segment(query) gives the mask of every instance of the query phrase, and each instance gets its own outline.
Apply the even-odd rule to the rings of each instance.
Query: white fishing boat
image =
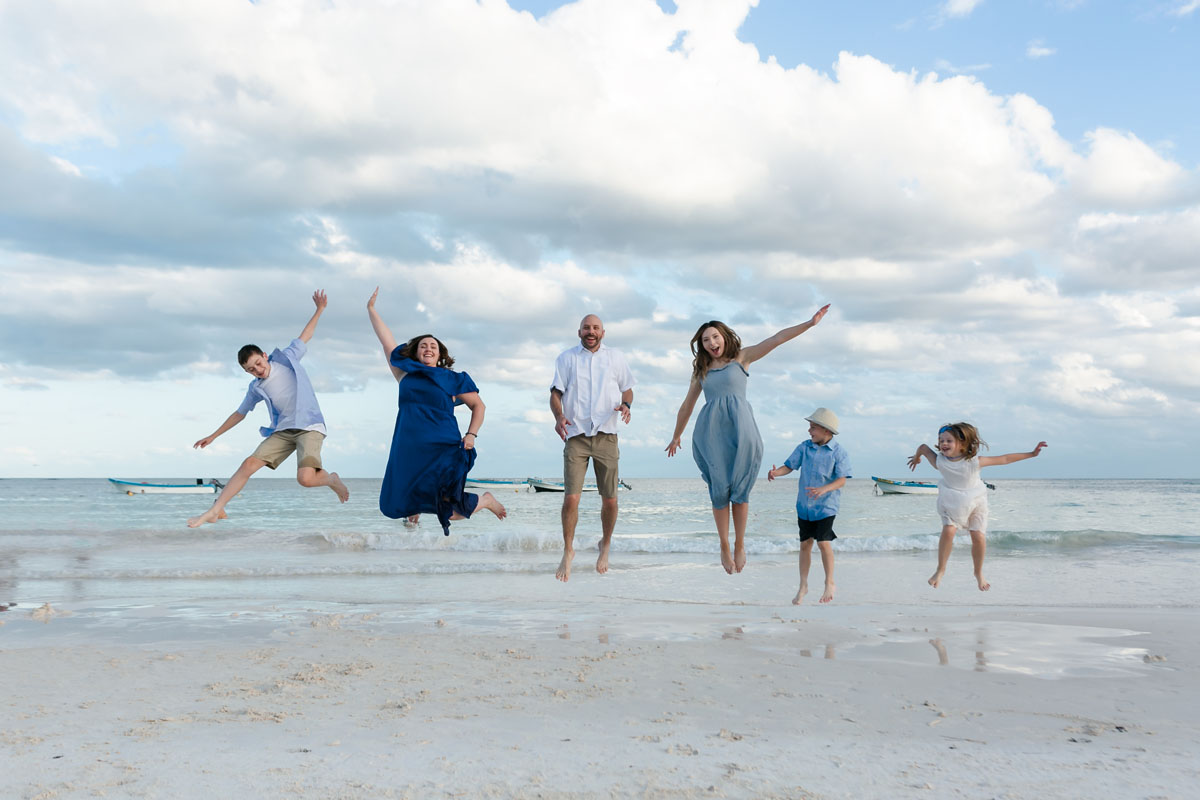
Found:
[[[111,485],[117,490],[128,495],[147,494],[209,494],[217,492],[224,486],[220,481],[213,479],[207,482],[203,479],[197,479],[192,483],[174,483],[140,482],[112,479],[108,479]]]
[[[875,492],[885,494],[936,494],[938,490],[937,482],[913,481],[897,481],[871,476],[875,484]],[[997,489],[994,484],[984,482],[985,487],[991,490]]]
[[[529,487],[527,491],[544,492],[565,492],[565,486],[563,482],[549,481],[538,478],[528,478],[526,482]],[[598,486],[593,483],[591,484],[585,484],[582,488],[582,492],[594,492],[598,491]],[[632,489],[631,485],[623,481],[618,481],[618,490],[623,490],[628,491]]]
[[[936,494],[938,490],[937,484],[933,482],[915,481],[899,481],[871,476],[875,484],[876,493],[891,494]]]
[[[527,479],[499,479],[475,478],[467,477],[465,484],[466,488],[507,491],[519,491],[527,486]]]

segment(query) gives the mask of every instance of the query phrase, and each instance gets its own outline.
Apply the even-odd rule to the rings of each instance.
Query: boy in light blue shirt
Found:
[[[832,437],[838,433],[839,422],[835,413],[825,408],[819,408],[808,417],[810,439],[799,444],[781,467],[772,467],[767,476],[770,481],[799,469],[801,473],[796,504],[801,548],[799,559],[800,585],[792,603],[799,606],[808,591],[808,580],[813,542],[818,544],[825,575],[825,588],[819,603],[831,603],[835,593],[832,541],[837,538],[833,530],[833,521],[840,507],[840,491],[852,474],[848,454]]]
[[[276,349],[269,357],[256,345],[246,345],[238,351],[239,366],[253,377],[241,405],[213,433],[197,441],[193,448],[205,448],[221,435],[242,421],[258,403],[265,401],[271,425],[259,428],[264,440],[231,477],[208,511],[187,521],[188,526],[194,528],[226,518],[225,506],[246,484],[251,476],[264,466],[274,470],[293,453],[297,452],[297,481],[304,487],[326,486],[333,490],[341,502],[346,502],[350,493],[337,473],[326,470],[321,462],[321,447],[326,434],[324,420],[310,380],[300,363],[328,301],[324,291],[318,290],[312,295],[316,310],[297,338],[282,350]]]

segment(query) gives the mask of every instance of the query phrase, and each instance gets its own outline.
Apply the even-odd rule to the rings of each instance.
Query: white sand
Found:
[[[167,634],[153,609],[118,626],[120,641],[106,641],[104,620],[57,614],[19,607],[1,615],[0,797],[546,797],[1192,797],[1200,774],[1200,733],[1196,714],[1197,615],[1190,609],[1140,609],[845,605],[829,607],[629,605],[629,622],[537,623],[509,632],[483,632],[452,617],[416,621],[411,615],[304,612],[229,615],[224,627],[183,623],[166,611]]]

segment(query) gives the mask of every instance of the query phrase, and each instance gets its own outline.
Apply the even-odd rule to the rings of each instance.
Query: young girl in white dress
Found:
[[[943,525],[939,544],[937,569],[927,583],[937,589],[944,574],[957,529],[966,527],[970,532],[975,577],[981,592],[991,588],[981,572],[986,549],[986,532],[988,513],[987,488],[980,476],[981,467],[1008,464],[1035,457],[1048,445],[1043,440],[1029,453],[1013,453],[1000,456],[978,456],[979,447],[987,446],[974,426],[964,422],[943,425],[938,434],[938,454],[922,443],[907,463],[913,471],[923,457],[940,472],[937,508]]]

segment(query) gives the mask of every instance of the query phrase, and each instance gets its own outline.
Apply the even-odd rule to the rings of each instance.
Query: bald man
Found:
[[[573,543],[581,495],[589,458],[592,462],[602,502],[601,511],[602,533],[596,569],[601,574],[607,573],[611,540],[618,513],[617,493],[619,481],[617,431],[618,420],[630,423],[635,381],[622,353],[602,344],[605,333],[601,319],[590,313],[581,321],[578,333],[580,344],[561,353],[556,360],[554,377],[550,392],[550,407],[555,419],[555,430],[564,442],[564,500],[561,513],[565,551],[555,576],[562,582],[569,580],[574,552]]]

